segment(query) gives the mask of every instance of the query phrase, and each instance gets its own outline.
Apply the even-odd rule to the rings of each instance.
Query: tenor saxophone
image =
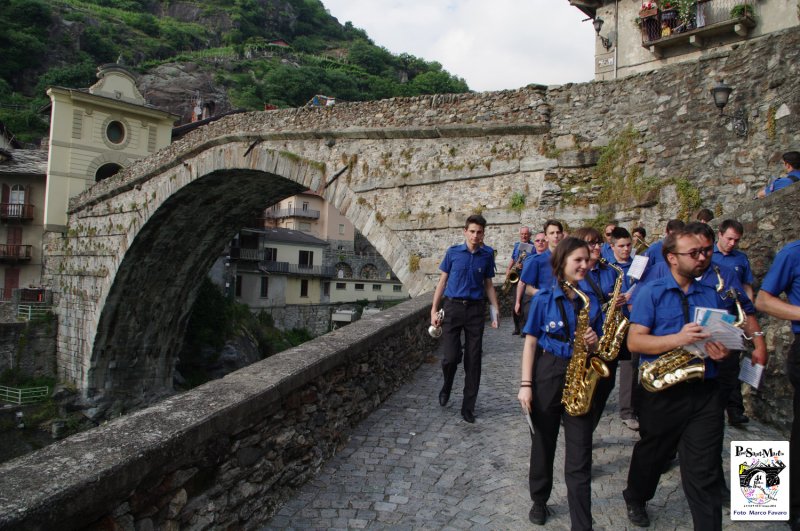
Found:
[[[613,292],[609,301],[601,338],[598,345],[598,357],[607,362],[613,361],[618,355],[630,323],[628,318],[625,317],[621,308],[616,305],[616,300],[620,294],[624,278],[624,273],[622,269],[603,258],[600,258],[600,262],[606,264],[618,273]]]
[[[586,330],[589,325],[590,301],[588,296],[567,281],[561,281],[562,290],[572,289],[583,302],[583,307],[579,313],[576,326],[572,356],[569,363],[565,377],[565,385],[563,390],[561,402],[564,406],[567,413],[572,416],[579,416],[587,414],[591,408],[593,396],[600,378],[606,378],[610,376],[610,371],[605,363],[597,357],[589,357],[587,348],[583,339]]]
[[[648,391],[653,392],[662,391],[679,383],[690,380],[704,378],[705,370],[704,360],[699,356],[682,348],[676,348],[664,354],[652,362],[643,362],[640,367],[640,378],[642,386]],[[701,363],[693,363],[698,359]]]
[[[519,253],[518,258],[512,266],[501,288],[501,290],[504,294],[508,292],[512,284],[517,284],[520,279],[520,273],[523,267],[523,263],[528,253],[524,250]]]

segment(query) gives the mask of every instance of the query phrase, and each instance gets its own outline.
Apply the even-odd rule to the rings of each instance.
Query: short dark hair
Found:
[[[740,236],[744,234],[744,229],[742,224],[736,220],[732,219],[725,219],[721,224],[719,228],[719,234],[724,234],[728,229],[732,229]]]
[[[632,230],[633,235],[637,233],[641,234],[642,239],[643,238],[647,236],[647,232],[645,228],[641,226],[638,226]]]
[[[676,253],[677,242],[679,238],[692,234],[688,232],[683,228],[679,228],[666,235],[663,241],[662,250],[662,255],[665,261],[669,263],[667,259],[668,254]],[[700,225],[705,225],[701,223],[697,223]]]
[[[698,221],[708,222],[714,219],[714,214],[711,210],[707,208],[703,208],[697,212],[696,217]]]
[[[800,152],[796,151],[792,151],[782,154],[782,160],[788,164],[794,169],[800,169]]]
[[[487,223],[485,218],[478,214],[473,214],[468,217],[465,222],[464,229],[468,229],[470,224],[477,224],[481,226],[481,227],[485,229]]]
[[[666,232],[669,233],[674,231],[683,229],[685,225],[684,221],[677,219],[672,219],[667,222],[666,228]]]
[[[547,233],[547,227],[553,225],[551,226],[556,226],[559,230],[563,232],[563,226],[561,222],[557,220],[553,219],[548,219],[548,220],[544,222],[543,228],[543,232]]]
[[[564,268],[568,257],[577,249],[584,248],[589,252],[589,248],[587,244],[584,240],[571,236],[562,240],[553,252],[550,258],[550,263],[553,271],[553,275],[560,281],[564,281]]]
[[[585,241],[590,240],[596,240],[602,242],[603,238],[602,234],[596,228],[592,227],[581,227],[572,233],[572,236]]]
[[[616,227],[611,234],[611,240],[614,244],[617,240],[626,238],[630,239],[631,235],[628,230],[623,227]]]
[[[714,231],[708,224],[697,221],[688,224],[684,227],[683,231],[688,234],[699,235],[704,236],[713,243],[715,240],[715,235]]]

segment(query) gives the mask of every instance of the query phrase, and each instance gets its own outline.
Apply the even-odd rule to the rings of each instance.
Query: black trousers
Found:
[[[600,379],[596,387],[592,408],[589,414],[593,417],[593,431],[597,426],[601,418],[608,399],[615,385],[618,363],[618,358],[606,363],[611,373],[609,377]]]
[[[520,308],[520,314],[516,314],[513,310],[515,303],[512,306],[512,312],[514,323],[514,331],[521,332],[525,325],[527,321],[527,316],[530,305],[531,298],[528,294],[523,294],[521,301]]]
[[[794,391],[793,398],[793,419],[790,442],[790,511],[792,522],[800,516],[800,421],[800,392],[800,338],[800,334],[796,334],[787,359],[787,374]]]
[[[462,352],[461,335],[463,330],[465,339],[463,354],[465,381],[463,395],[462,410],[474,411],[481,377],[482,343],[485,321],[485,301],[477,301],[466,303],[446,299],[443,306],[445,311],[442,339],[443,352],[442,367],[444,379],[444,388],[448,393],[452,388],[458,365],[462,360]]]
[[[731,351],[730,355],[719,363],[719,375],[718,373],[720,406],[730,414],[732,413],[744,414],[744,408],[741,387],[741,383],[738,378],[740,367],[741,351]]]
[[[680,459],[680,468],[684,492],[690,508],[695,530],[709,531],[720,530],[722,526],[722,502],[720,489],[721,457],[723,437],[724,417],[718,401],[718,383],[713,380],[681,383],[660,392],[640,391],[640,440],[635,444],[631,460],[626,488],[622,493],[627,502],[644,503],[653,498],[665,463],[673,457],[677,447]]]
[[[553,467],[560,425],[563,419],[565,438],[565,456],[564,471],[572,530],[588,530],[592,529],[591,504],[591,478],[593,415],[591,411],[584,416],[574,417],[567,414],[561,404],[568,358],[561,358],[537,349],[533,380],[533,404],[531,417],[535,432],[532,436],[529,477],[530,498],[535,502],[545,503],[549,499],[553,484]]]

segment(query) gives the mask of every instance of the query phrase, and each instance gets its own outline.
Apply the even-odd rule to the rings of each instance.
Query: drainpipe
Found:
[[[615,38],[616,42],[614,54],[614,80],[616,80],[618,76],[619,45],[619,10],[618,8],[619,0],[615,0]]]

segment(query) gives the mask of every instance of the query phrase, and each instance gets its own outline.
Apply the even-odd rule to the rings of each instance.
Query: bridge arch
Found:
[[[325,187],[324,164],[248,142],[238,139],[211,142],[167,165],[147,171],[147,164],[136,164],[117,175],[99,183],[71,203],[67,233],[49,240],[45,269],[47,280],[60,294],[56,309],[59,319],[58,356],[59,378],[75,383],[87,398],[98,401],[122,400],[126,406],[149,403],[171,392],[175,357],[180,350],[189,313],[201,281],[233,235],[267,206],[307,189],[319,190],[329,201],[351,207],[347,215],[359,230],[371,232],[373,238],[391,239],[390,230],[374,224],[374,214],[352,199],[352,192],[344,182]],[[403,247],[395,237],[393,245]]]

